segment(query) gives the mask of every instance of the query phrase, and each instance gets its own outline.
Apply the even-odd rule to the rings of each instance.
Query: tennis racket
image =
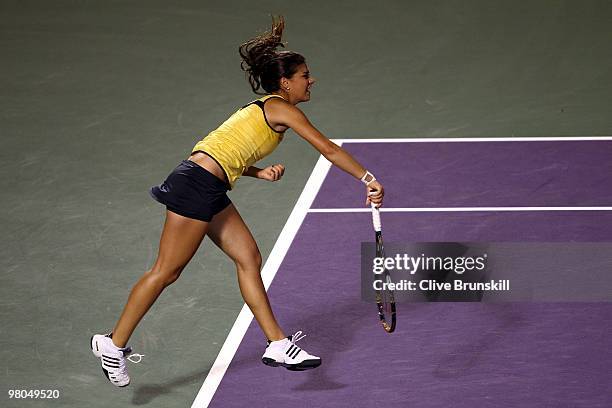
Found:
[[[395,330],[396,322],[396,305],[393,291],[386,286],[383,285],[382,290],[375,290],[379,319],[385,331],[391,333]],[[371,203],[373,225],[376,238],[376,257],[385,257],[382,235],[381,221],[380,214],[380,210],[376,207],[374,203]],[[381,274],[375,275],[375,279],[381,279],[385,283],[391,283],[391,277],[389,272],[385,269]]]

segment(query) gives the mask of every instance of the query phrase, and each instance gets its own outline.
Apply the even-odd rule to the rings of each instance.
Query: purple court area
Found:
[[[285,330],[302,330],[309,335],[298,344],[323,358],[322,367],[305,373],[264,366],[260,361],[266,339],[253,321],[211,403],[210,407],[371,407],[375,406],[408,407],[609,407],[612,403],[612,303],[416,303],[398,305],[398,330],[389,336],[379,326],[374,305],[360,299],[360,242],[372,240],[371,221],[368,213],[308,213],[268,292],[278,319]],[[556,142],[353,143],[344,145],[386,183],[388,207],[585,206],[611,206],[612,190],[606,179],[612,172],[612,141]],[[386,240],[398,241],[599,242],[612,241],[612,211],[500,212],[383,213],[383,227]],[[362,192],[349,177],[332,168],[312,208],[345,208],[362,206]]]
[[[385,207],[447,207],[582,206],[609,206],[612,202],[612,184],[609,179],[612,172],[612,141],[596,141],[474,142],[382,143],[351,143],[343,146],[352,153],[383,182],[386,188]],[[317,208],[358,207],[363,205],[362,191],[337,168],[332,168],[312,207]]]

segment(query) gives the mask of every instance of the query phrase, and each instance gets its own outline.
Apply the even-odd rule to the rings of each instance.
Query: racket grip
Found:
[[[371,202],[372,213],[372,217],[373,225],[375,232],[381,232],[381,224],[380,211],[373,202],[372,204]]]

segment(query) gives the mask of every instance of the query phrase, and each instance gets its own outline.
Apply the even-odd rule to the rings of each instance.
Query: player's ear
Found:
[[[289,83],[289,79],[285,77],[281,77],[280,81],[280,85],[283,90],[288,91],[290,87]]]

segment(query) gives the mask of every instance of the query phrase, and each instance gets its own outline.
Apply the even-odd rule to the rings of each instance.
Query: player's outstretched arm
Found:
[[[288,103],[275,104],[274,116],[277,121],[291,128],[300,136],[308,142],[324,156],[328,160],[341,169],[356,178],[361,180],[367,186],[366,195],[366,204],[372,202],[378,206],[382,205],[384,190],[380,182],[346,151],[332,142],[313,126],[304,113],[298,108]]]

